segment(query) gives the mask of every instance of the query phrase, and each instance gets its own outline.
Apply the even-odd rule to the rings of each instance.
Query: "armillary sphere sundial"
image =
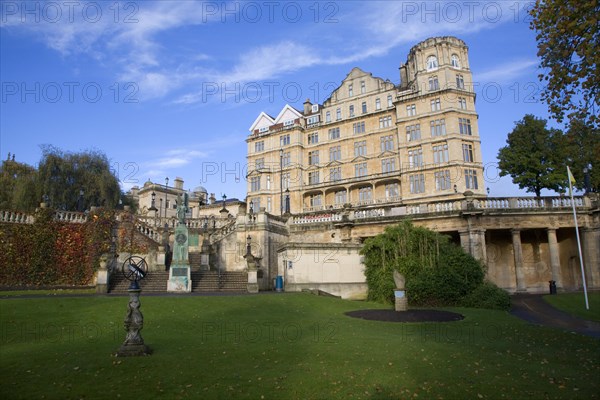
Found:
[[[121,270],[125,278],[131,282],[129,290],[140,290],[139,281],[145,278],[148,272],[148,266],[144,258],[137,256],[131,256],[123,262]]]
[[[138,282],[148,275],[148,266],[144,258],[136,256],[131,256],[122,263],[121,271],[126,279],[131,282],[130,286],[128,290],[130,297],[127,313],[124,322],[124,328],[127,333],[125,340],[117,352],[115,356],[141,356],[151,354],[151,349],[145,345],[140,332],[143,327],[143,316],[140,310],[140,302],[139,297],[141,290]]]

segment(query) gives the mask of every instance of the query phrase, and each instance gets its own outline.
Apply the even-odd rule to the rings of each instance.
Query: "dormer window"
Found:
[[[269,129],[269,127],[262,127],[260,128],[259,129],[259,133],[264,133],[268,131]]]
[[[290,126],[294,124],[294,120],[292,119],[284,121],[283,125],[286,126]]]
[[[427,70],[429,71],[434,70],[438,68],[438,61],[436,56],[429,56],[427,59]]]
[[[454,54],[452,54],[451,59],[451,66],[455,68],[460,68],[460,63],[458,55]]]
[[[307,125],[310,125],[318,123],[320,119],[319,116],[320,115],[316,115],[309,117],[307,120]]]
[[[314,104],[316,105],[312,105],[311,109],[311,113],[312,112],[314,113],[319,111],[319,107],[318,104]]]

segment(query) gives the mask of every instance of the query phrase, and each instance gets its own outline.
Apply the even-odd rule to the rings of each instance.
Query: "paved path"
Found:
[[[534,324],[561,329],[582,334],[600,339],[600,323],[595,322],[576,317],[561,311],[553,307],[543,300],[542,295],[526,294],[518,294],[511,297],[512,308],[510,313],[524,320]]]

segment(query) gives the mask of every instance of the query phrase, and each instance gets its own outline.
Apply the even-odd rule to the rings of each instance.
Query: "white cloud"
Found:
[[[528,71],[532,67],[538,64],[538,60],[523,59],[525,60],[517,60],[494,66],[493,68],[483,72],[474,74],[474,80],[480,82],[485,82],[508,83],[514,80]]]
[[[237,57],[232,67],[224,69],[217,58],[205,51],[187,54],[175,46],[168,48],[160,43],[165,34],[184,27],[205,25],[220,20],[220,14],[206,15],[203,3],[188,1],[149,1],[130,3],[138,7],[124,9],[126,3],[119,3],[120,12],[116,23],[113,2],[102,3],[103,17],[96,23],[87,22],[76,12],[77,18],[71,23],[64,16],[59,23],[20,23],[20,15],[11,15],[2,22],[2,29],[21,30],[35,35],[49,47],[66,56],[85,54],[104,64],[119,80],[138,83],[140,99],[163,98],[182,88],[186,88],[187,93],[179,94],[175,104],[193,104],[202,101],[202,93],[197,90],[201,83],[212,82],[219,84],[243,83],[273,79],[307,68],[322,65],[342,65],[384,55],[403,44],[411,44],[428,37],[447,34],[462,35],[495,28],[512,20],[515,12],[513,3],[492,1],[468,2],[446,2],[380,1],[339,3],[341,11],[336,17],[338,23],[327,25],[308,25],[306,29],[298,30],[299,25],[281,26],[273,43],[256,44],[250,39],[242,38],[247,44],[247,50]],[[208,32],[194,31],[198,36],[198,44],[205,40],[214,40]],[[232,36],[243,35],[243,24],[236,24]],[[201,64],[216,63],[212,68],[205,67]],[[131,17],[129,22],[124,21],[125,17]],[[222,54],[228,55],[225,46]]]

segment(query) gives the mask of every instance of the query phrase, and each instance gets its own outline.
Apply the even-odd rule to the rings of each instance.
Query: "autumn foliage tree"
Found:
[[[560,123],[566,115],[569,119],[577,118],[597,128],[600,122],[598,115],[600,108],[600,51],[600,25],[598,19],[600,8],[598,0],[537,0],[530,12],[532,17],[531,28],[537,32],[538,54],[540,61],[541,72],[538,78],[546,85],[542,93],[542,98],[548,105],[550,114]]]

